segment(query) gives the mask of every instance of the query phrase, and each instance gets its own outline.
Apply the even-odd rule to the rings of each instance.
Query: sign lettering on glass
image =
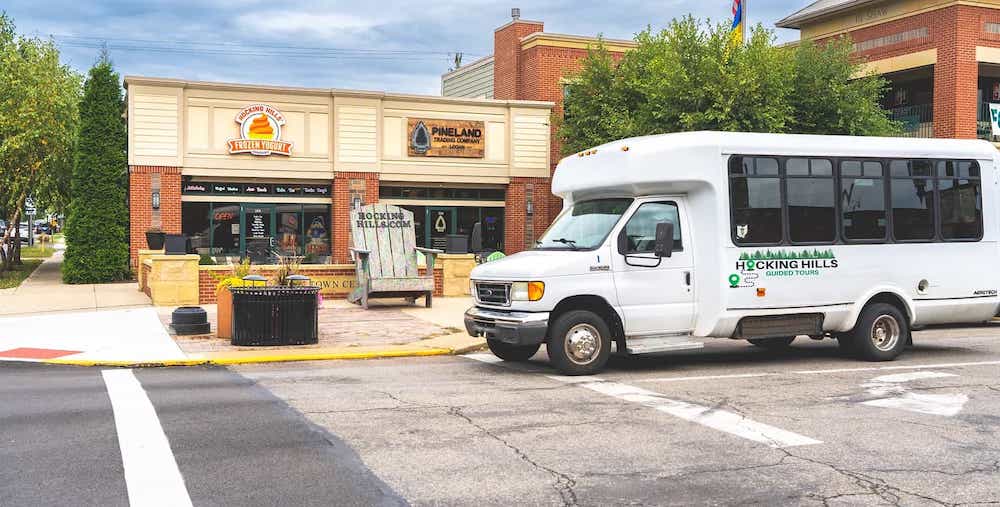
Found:
[[[480,121],[426,119],[409,118],[408,123],[407,136],[408,154],[412,157],[447,157],[470,158],[483,158],[485,151],[485,123]]]

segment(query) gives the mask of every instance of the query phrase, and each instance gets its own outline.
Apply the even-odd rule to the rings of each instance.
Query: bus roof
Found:
[[[654,193],[683,192],[692,186],[722,184],[726,173],[719,161],[722,157],[733,154],[786,156],[884,158],[942,158],[992,160],[999,153],[991,143],[981,140],[869,137],[699,131],[636,137],[612,142],[565,158],[559,163],[552,182],[553,193],[573,202],[583,195],[623,194],[628,195],[649,195]],[[716,166],[719,171],[705,171]]]

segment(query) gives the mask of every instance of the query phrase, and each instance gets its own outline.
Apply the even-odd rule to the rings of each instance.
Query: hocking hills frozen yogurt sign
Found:
[[[265,104],[252,104],[242,109],[236,116],[235,121],[240,127],[240,138],[228,140],[229,154],[249,153],[258,156],[281,155],[290,156],[292,143],[281,140],[282,127],[285,123],[285,119],[282,113],[272,106]]]

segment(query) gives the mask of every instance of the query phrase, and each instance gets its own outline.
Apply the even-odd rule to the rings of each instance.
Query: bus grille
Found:
[[[483,282],[476,282],[476,300],[481,303],[494,305],[509,306],[510,304],[509,296],[510,292],[510,284]]]

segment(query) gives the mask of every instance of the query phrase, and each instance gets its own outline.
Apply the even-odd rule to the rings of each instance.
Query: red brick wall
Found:
[[[928,37],[921,38],[859,52],[857,56],[872,61],[914,53],[930,49],[937,49],[937,62],[934,68],[934,133],[936,137],[949,138],[972,138],[976,136],[978,69],[975,53],[975,46],[1000,47],[1000,35],[984,33],[985,22],[1000,22],[1000,11],[988,8],[956,5],[852,31],[848,34],[854,42],[860,42],[925,27],[929,30]]]
[[[146,231],[153,225],[152,192],[152,174],[160,174],[160,227],[167,233],[177,234],[181,232],[181,169],[177,167],[145,166],[130,166],[129,191],[130,219],[130,265],[136,269],[138,250],[148,248],[145,236]]]
[[[531,248],[535,240],[539,238],[550,223],[551,187],[551,181],[547,178],[522,178],[516,177],[511,179],[506,195],[505,222],[505,253],[512,254]],[[532,219],[528,228],[527,202],[528,190],[530,186],[533,206]]]
[[[338,172],[334,180],[333,191],[332,227],[333,239],[332,263],[339,264],[351,262],[350,253],[350,212],[352,189],[352,179],[359,191],[362,184],[364,193],[363,204],[367,205],[378,202],[379,192],[379,181],[377,173],[369,172]]]
[[[494,98],[506,100],[523,99],[520,95],[519,86],[521,47],[520,39],[535,32],[542,32],[544,28],[544,23],[517,20],[496,30],[494,36]]]

